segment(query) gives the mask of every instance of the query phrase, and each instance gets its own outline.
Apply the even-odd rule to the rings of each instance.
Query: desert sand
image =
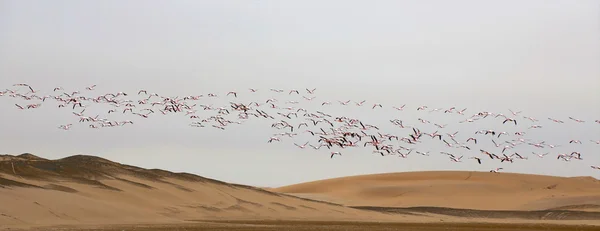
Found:
[[[351,206],[408,207],[423,206],[486,210],[551,210],[556,209],[571,210],[600,211],[600,180],[590,177],[561,177],[508,173],[503,173],[452,171],[432,171],[430,172],[416,172],[377,174],[346,177],[310,182],[271,189],[272,191]]]
[[[599,225],[600,215],[598,211],[600,188],[598,180],[588,178],[565,178],[529,175],[456,172],[432,172],[358,176],[314,182],[278,188],[260,188],[223,182],[185,173],[176,173],[155,169],[146,169],[117,163],[94,156],[78,155],[56,160],[45,159],[29,154],[16,156],[0,155],[0,228],[4,229],[75,230],[83,229],[108,230],[123,230],[134,226],[138,230],[173,230],[177,227],[183,227],[187,230],[203,230],[212,228],[246,230],[312,230],[316,227],[330,227],[329,230],[360,230],[366,227],[376,230],[399,227],[398,222],[414,228],[437,223],[450,223],[462,230],[471,230],[467,223],[480,222],[488,228],[501,223],[589,225]],[[517,211],[481,212],[473,210],[448,209],[439,207],[482,209],[545,209],[561,207],[553,210],[521,213]],[[398,208],[411,206],[434,206],[437,208]],[[523,230],[536,230],[536,226],[523,226]],[[421,230],[437,230],[432,225]]]

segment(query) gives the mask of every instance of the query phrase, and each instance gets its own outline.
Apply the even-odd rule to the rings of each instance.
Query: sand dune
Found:
[[[328,201],[351,206],[404,207],[424,206],[458,208],[486,210],[539,210],[556,209],[571,210],[600,211],[600,181],[590,177],[574,177],[570,178],[508,173],[470,172],[432,171],[366,175],[339,178],[310,182],[271,189],[271,191],[285,193],[302,197]]]
[[[248,186],[231,184],[184,173],[175,173],[154,169],[150,170],[116,163],[97,157],[80,155],[57,160],[47,160],[28,154],[17,156],[0,155],[0,227],[7,225],[47,225],[70,224],[95,224],[152,223],[170,223],[190,220],[213,219],[324,219],[330,220],[387,219],[391,216],[372,211],[366,211],[320,202],[316,202],[271,192]]]
[[[472,222],[475,218],[479,222],[536,222],[570,224],[589,224],[600,225],[599,196],[600,188],[598,180],[587,178],[565,178],[528,175],[455,172],[432,172],[372,175],[334,179],[273,189],[232,184],[185,173],[174,173],[157,169],[146,169],[117,163],[93,156],[78,155],[56,160],[48,160],[29,154],[16,156],[0,155],[0,228],[16,228],[63,225],[82,227],[86,225],[137,224],[173,224],[205,222],[212,220],[283,220],[409,222]],[[446,209],[440,206],[458,208],[505,209],[515,208],[526,209],[560,207],[561,211],[543,211],[532,213],[504,212]],[[438,208],[391,208],[389,207],[434,206]],[[346,204],[342,205],[323,201],[331,201]]]

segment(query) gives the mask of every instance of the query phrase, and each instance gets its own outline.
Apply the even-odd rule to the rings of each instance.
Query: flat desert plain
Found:
[[[503,173],[461,172],[415,172],[357,176],[312,182],[278,188],[261,189],[256,187],[228,183],[185,173],[176,173],[155,169],[146,169],[117,163],[94,156],[78,155],[56,160],[49,160],[29,154],[15,155],[0,155],[0,228],[6,230],[259,230],[576,230],[600,230],[600,181],[589,177],[569,178]]]

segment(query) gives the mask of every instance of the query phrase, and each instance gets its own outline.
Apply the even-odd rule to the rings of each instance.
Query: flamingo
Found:
[[[331,154],[330,158],[333,158],[334,155],[341,155],[339,156],[343,155],[341,153],[336,151],[337,152],[331,152]]]
[[[585,121],[571,117],[567,117],[570,119],[576,122],[581,123],[585,122]]]
[[[73,124],[67,124],[65,125],[60,125],[59,128],[65,130],[69,130],[72,125]]]
[[[403,105],[399,107],[393,106],[393,108],[397,110],[402,111],[406,105],[405,103],[404,105]]]
[[[271,143],[273,141],[279,141],[281,140],[277,137],[271,137],[268,142],[269,143]]]
[[[323,145],[322,144],[318,146],[316,146],[309,144],[309,146],[316,150],[320,149]]]
[[[444,128],[448,125],[446,124],[442,125],[438,124],[434,124],[436,127],[440,128]]]
[[[457,111],[456,113],[462,115],[464,115],[464,112],[468,109],[466,108],[462,109],[461,111]]]
[[[477,157],[471,157],[468,159],[475,159],[480,165],[481,163],[481,159]]]
[[[540,158],[542,158],[547,155],[550,153],[538,154],[534,152],[532,152],[532,153]]]
[[[504,168],[497,168],[495,169],[490,170],[490,172],[495,173],[500,173],[498,172]]]
[[[564,123],[564,121],[556,119],[551,118],[547,118],[550,120],[557,123]]]
[[[516,116],[522,112],[520,111],[515,112],[509,109],[509,110],[512,114],[512,115]]]
[[[424,156],[429,156],[429,151],[425,152],[417,151],[415,151],[416,153]]]
[[[309,142],[304,143],[306,144],[300,145],[299,145],[295,143],[293,144],[300,148],[303,149],[307,146]]]
[[[456,162],[461,162],[461,160],[463,156],[461,156],[457,158],[453,156],[450,157],[451,161]]]
[[[477,143],[477,139],[470,137],[472,138],[469,138],[465,141],[468,142],[472,140],[473,140],[476,145]]]
[[[514,119],[510,118],[506,118],[503,123],[504,124],[507,122],[514,122],[515,125],[517,125],[517,121]]]
[[[399,157],[403,158],[407,158],[410,153],[411,155],[412,150],[413,149],[409,150],[409,152],[405,154],[401,153],[400,150],[396,150],[396,151],[399,155]]]

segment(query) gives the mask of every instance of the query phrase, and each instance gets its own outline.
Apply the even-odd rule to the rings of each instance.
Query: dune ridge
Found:
[[[116,163],[96,156],[78,155],[55,160],[44,159],[31,154],[23,154],[18,156],[0,155],[0,222],[0,226],[13,225],[35,226],[40,225],[152,223],[167,223],[206,219],[299,219],[326,220],[389,219],[393,217],[379,212],[356,209],[327,202],[321,202],[273,192],[250,186],[228,183],[185,173],[177,173],[156,169],[147,169]]]

